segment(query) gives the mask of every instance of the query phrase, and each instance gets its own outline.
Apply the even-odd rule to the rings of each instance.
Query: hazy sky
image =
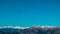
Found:
[[[60,0],[0,0],[0,26],[8,26],[6,25],[17,26],[15,25],[25,26],[38,25],[53,25],[60,26]]]

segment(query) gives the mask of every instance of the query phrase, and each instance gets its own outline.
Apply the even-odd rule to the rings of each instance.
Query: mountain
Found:
[[[0,27],[0,34],[60,34],[60,27],[56,26],[38,26],[26,27],[21,27],[19,26],[15,27],[11,26],[13,27],[7,26],[9,27],[6,26],[2,26],[4,27]]]

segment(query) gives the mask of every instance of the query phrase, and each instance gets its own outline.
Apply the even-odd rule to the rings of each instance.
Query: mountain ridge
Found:
[[[0,28],[0,34],[60,34],[60,27],[58,26],[35,26],[27,27],[15,26],[3,26],[1,27]]]

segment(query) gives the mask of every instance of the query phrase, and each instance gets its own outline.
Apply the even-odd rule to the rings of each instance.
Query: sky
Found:
[[[0,0],[0,26],[26,26],[39,25],[44,25],[42,26],[47,25],[60,26],[60,0]]]

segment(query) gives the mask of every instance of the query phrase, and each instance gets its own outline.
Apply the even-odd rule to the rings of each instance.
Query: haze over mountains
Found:
[[[60,27],[54,26],[35,26],[29,27],[25,27],[15,26],[17,27],[9,26],[3,26],[5,27],[0,27],[0,34],[60,34]]]

